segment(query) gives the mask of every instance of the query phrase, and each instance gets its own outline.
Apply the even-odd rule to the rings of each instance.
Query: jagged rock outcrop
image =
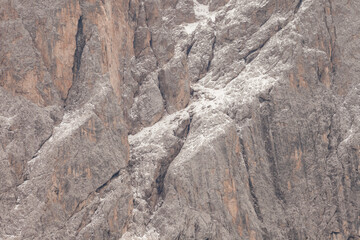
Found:
[[[43,1],[0,0],[0,181],[0,239],[334,239],[360,239],[360,119],[359,37],[360,2],[345,0],[154,0],[61,0]]]

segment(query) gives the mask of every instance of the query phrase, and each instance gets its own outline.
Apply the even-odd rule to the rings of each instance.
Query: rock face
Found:
[[[0,0],[0,239],[256,239],[360,239],[360,76],[360,2],[348,0],[197,0],[58,0],[44,1]]]

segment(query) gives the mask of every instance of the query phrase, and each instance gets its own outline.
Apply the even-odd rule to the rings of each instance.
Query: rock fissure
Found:
[[[303,0],[299,0],[294,10],[294,14],[296,14],[299,10],[303,2]]]
[[[334,74],[336,73],[336,65],[335,60],[336,40],[336,29],[334,25],[333,18],[333,13],[332,4],[331,0],[328,0],[329,8],[329,13],[331,20],[331,24],[329,25],[327,17],[328,14],[326,10],[326,6],[324,9],[324,20],[327,31],[329,35],[330,43],[330,47],[329,52],[330,56],[329,58],[331,66],[331,73]],[[331,77],[334,78],[334,76]]]
[[[190,53],[192,48],[195,43],[194,42],[192,43],[191,44],[187,46],[186,51],[186,56],[188,57]]]
[[[251,196],[254,209],[257,216],[260,221],[263,222],[263,217],[260,208],[258,199],[255,192],[254,186],[252,182],[249,167],[247,156],[244,144],[242,139],[240,137],[239,139],[242,151],[242,155],[245,165],[248,176],[248,182],[250,190],[250,194]]]
[[[182,149],[183,146],[190,131],[191,120],[188,125],[185,128],[186,135],[185,135],[181,141],[180,145],[173,150],[175,152],[171,155],[170,155],[168,160],[160,163],[160,167],[159,174],[156,178],[152,186],[156,188],[157,192],[157,195],[163,198],[164,198],[166,194],[164,191],[164,181],[169,167],[174,160],[178,155]],[[157,204],[152,204],[155,205]]]
[[[247,64],[248,64],[254,60],[257,56],[261,50],[271,38],[270,36],[269,38],[264,41],[260,46],[254,49],[249,51],[243,58]]]
[[[96,193],[100,193],[103,192],[106,187],[115,179],[119,177],[122,170],[126,168],[121,168],[121,169],[114,173],[109,180],[108,180],[103,184],[96,189],[95,191]]]
[[[211,51],[211,54],[209,59],[208,62],[206,69],[206,72],[209,72],[211,65],[211,63],[214,57],[215,51],[216,39],[216,35],[213,40]]]
[[[86,44],[86,38],[84,34],[83,16],[80,16],[78,21],[77,30],[75,37],[76,46],[74,54],[73,66],[72,68],[73,76],[72,83],[69,89],[68,90],[66,98],[64,100],[64,108],[66,107],[69,95],[72,88],[72,87],[76,81],[78,81],[80,77],[80,73],[81,61],[83,51]]]
[[[145,19],[145,23],[147,28],[149,31],[150,35],[149,46],[151,50],[153,55],[155,56],[156,61],[155,63],[157,69],[159,66],[159,60],[155,50],[154,51],[153,40],[153,33],[151,28],[149,24],[149,21],[146,7],[144,6],[145,15],[146,15]]]
[[[85,206],[86,208],[86,204],[90,203],[97,195],[103,193],[105,189],[109,186],[109,184],[121,175],[121,171],[127,168],[122,168],[116,172],[111,176],[109,180],[108,180],[100,186],[95,189],[94,191],[90,192],[86,198],[78,203],[74,210],[69,218],[69,219],[73,217],[76,213],[80,212]]]
[[[51,133],[44,141],[41,142],[38,148],[35,152],[35,153],[31,159],[32,159],[36,158],[39,154],[44,145],[50,140],[53,135],[53,129]]]

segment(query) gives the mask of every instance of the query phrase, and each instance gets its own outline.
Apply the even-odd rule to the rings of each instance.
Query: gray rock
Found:
[[[190,98],[190,83],[185,53],[175,57],[167,64],[160,71],[158,76],[159,86],[162,95],[165,101],[166,105],[166,109],[169,114],[182,109],[188,105]]]
[[[133,124],[133,131],[138,131],[140,127],[145,127],[150,126],[157,122],[162,116],[164,112],[163,98],[159,89],[156,84],[157,78],[157,74],[152,74],[156,76],[149,76],[147,80],[145,80],[139,88],[137,95],[139,97],[135,97],[134,104],[130,110],[131,123]]]
[[[360,239],[359,207],[360,191],[359,163],[360,155],[360,124],[359,43],[360,2],[344,0],[160,0],[90,1],[58,0],[14,1],[0,0],[0,223],[0,239],[297,239]]]

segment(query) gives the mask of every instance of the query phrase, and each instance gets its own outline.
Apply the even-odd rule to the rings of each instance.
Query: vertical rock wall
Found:
[[[360,82],[358,72],[360,5],[356,1],[312,0],[126,0],[122,1],[108,0],[60,0],[42,1],[0,0],[0,181],[0,239],[335,239],[360,239],[359,215],[360,183],[359,173],[360,145]]]

